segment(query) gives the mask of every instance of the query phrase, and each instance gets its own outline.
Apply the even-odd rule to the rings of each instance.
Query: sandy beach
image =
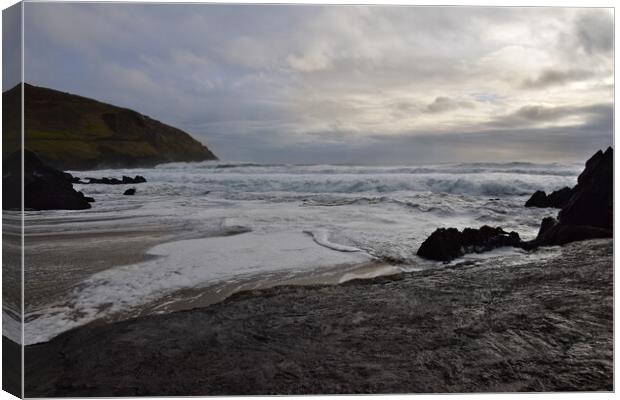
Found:
[[[145,317],[106,325],[93,324],[67,332],[47,343],[26,347],[26,396],[202,395],[349,393],[394,393],[613,390],[613,248],[611,240],[597,240],[564,245],[557,257],[526,264],[500,267],[466,261],[450,267],[349,282],[341,285],[287,286],[236,294],[222,303],[187,311]]]

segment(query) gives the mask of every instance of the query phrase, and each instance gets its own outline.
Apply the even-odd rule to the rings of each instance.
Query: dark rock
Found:
[[[563,208],[569,201],[573,193],[572,189],[568,187],[564,187],[564,188],[557,190],[553,192],[547,196],[548,207],[557,208]]]
[[[536,191],[525,204],[526,207],[553,208],[562,208],[567,204],[571,197],[573,192],[568,186],[563,188],[555,191],[548,195],[543,191]]]
[[[432,233],[422,244],[417,253],[418,256],[439,261],[449,261],[463,254],[461,250],[462,246],[462,234],[455,228],[439,228]]]
[[[572,189],[570,198],[558,214],[558,220],[546,218],[542,222],[541,227],[536,239],[529,244],[533,246],[556,245],[562,245],[570,242],[589,239],[613,237],[613,150],[610,146],[604,153],[600,150],[586,162],[586,167],[578,179],[578,184]]]
[[[126,176],[122,176],[122,179],[104,177],[102,178],[97,178],[87,177],[88,182],[80,182],[78,183],[99,184],[109,184],[113,185],[126,184],[130,184],[143,183],[147,180],[143,177],[138,175],[134,178]]]
[[[484,226],[479,229],[465,228],[462,233],[455,228],[439,228],[428,237],[422,244],[417,253],[418,256],[429,259],[440,261],[448,261],[468,253],[478,253],[488,251],[500,247],[508,246],[521,247],[523,243],[516,232],[507,232],[499,227],[495,228],[487,226]]]
[[[556,225],[558,222],[555,218],[551,217],[547,217],[542,220],[539,232],[539,235],[544,234],[549,231],[552,227]]]
[[[586,163],[586,168],[578,178],[578,183],[573,190],[574,194],[559,214],[560,223],[567,225],[583,225],[613,230],[613,150],[610,146],[603,154],[600,150]]]
[[[73,177],[69,174],[60,171],[46,165],[32,152],[24,150],[24,172],[23,176],[24,188],[24,205],[25,209],[44,210],[59,209],[72,210],[92,208],[90,204],[81,193],[73,189],[72,183]],[[22,179],[21,168],[21,154],[19,151],[11,154],[3,164],[3,209],[21,209],[21,183]]]
[[[547,207],[547,196],[545,192],[543,191],[538,190],[529,198],[525,204],[525,207]]]
[[[135,195],[136,191],[136,189],[135,188],[132,188],[128,189],[122,194],[127,195]]]
[[[73,184],[83,184],[86,182],[82,182],[80,178],[79,177],[75,177],[69,173],[65,172],[63,172],[64,175],[67,180]]]
[[[555,225],[548,227],[545,231],[541,225],[541,230],[536,238],[532,243],[534,247],[538,246],[555,245],[563,245],[572,242],[591,239],[606,238],[612,237],[613,232],[602,228],[584,225],[568,225],[560,223],[556,223]]]
[[[86,196],[80,191],[81,192],[77,192],[82,196],[82,198],[85,200],[90,203],[95,202],[95,201],[93,197]]]

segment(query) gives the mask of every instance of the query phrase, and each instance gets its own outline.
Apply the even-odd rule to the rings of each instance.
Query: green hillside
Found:
[[[132,110],[118,107],[91,99],[46,88],[24,84],[25,148],[34,152],[47,163],[57,168],[65,170],[93,169],[97,168],[151,166],[167,162],[215,160],[216,156],[205,146],[185,132],[150,118]],[[3,93],[3,155],[10,153],[19,148],[20,104],[20,86]]]

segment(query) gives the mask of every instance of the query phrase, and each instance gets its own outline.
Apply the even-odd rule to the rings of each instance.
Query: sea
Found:
[[[32,236],[65,235],[72,238],[72,249],[55,268],[58,273],[36,274],[38,266],[25,264],[26,274],[48,293],[55,291],[55,279],[82,271],[78,282],[42,300],[30,301],[26,291],[24,344],[45,342],[66,331],[88,323],[106,323],[152,314],[169,312],[212,304],[240,291],[265,288],[281,284],[336,284],[352,280],[464,264],[487,263],[491,268],[556,256],[558,249],[550,248],[532,252],[507,247],[483,254],[475,254],[447,263],[424,260],[415,254],[426,237],[439,227],[476,228],[484,225],[499,226],[508,231],[517,231],[523,240],[534,239],[543,217],[557,215],[557,209],[524,208],[525,201],[536,190],[551,191],[575,184],[584,165],[580,163],[461,163],[411,166],[307,165],[217,162],[172,163],[146,169],[117,169],[69,172],[79,177],[114,177],[142,175],[148,182],[134,185],[73,185],[96,200],[91,209],[80,211],[25,211],[25,233]],[[147,249],[144,259],[129,264],[115,265],[86,274],[90,266],[79,263],[80,235],[85,238],[103,232],[125,234],[131,227],[132,237],[155,226],[177,232]],[[3,309],[4,334],[12,338],[21,334],[12,310]],[[129,186],[138,189],[134,196],[122,195]],[[100,257],[110,257],[107,249]]]

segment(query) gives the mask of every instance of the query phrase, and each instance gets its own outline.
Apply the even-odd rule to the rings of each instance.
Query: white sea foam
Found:
[[[523,239],[533,239],[543,217],[557,215],[557,210],[522,207],[528,195],[537,190],[550,191],[561,187],[574,185],[581,165],[515,163],[420,166],[265,165],[242,163],[205,162],[166,164],[153,169],[134,169],[75,172],[78,177],[144,175],[149,182],[137,185],[136,196],[122,196],[126,185],[77,185],[78,189],[95,198],[96,202],[91,210],[26,212],[26,231],[31,236],[122,231],[130,224],[137,231],[153,226],[169,225],[184,234],[175,242],[159,245],[148,251],[155,259],[135,265],[120,266],[94,274],[62,296],[63,301],[34,309],[26,302],[26,343],[46,341],[61,332],[96,319],[121,315],[128,317],[145,304],[171,301],[165,296],[180,290],[205,287],[216,282],[237,282],[244,277],[282,272],[310,273],[321,268],[383,260],[385,264],[374,269],[346,270],[342,280],[371,277],[396,270],[409,271],[435,267],[439,264],[419,259],[415,254],[423,240],[438,227],[477,227],[487,224],[518,231]],[[485,257],[519,260],[527,255],[499,249],[485,256],[471,256],[467,262],[485,262]],[[244,231],[252,232],[224,237],[212,237]],[[50,279],[43,274],[32,274],[33,279]],[[180,240],[188,237],[203,237],[202,239]]]
[[[496,164],[448,165],[417,167],[398,166],[394,167],[354,166],[312,166],[266,165],[241,163],[237,164],[225,164],[214,162],[197,163],[177,163],[161,165],[154,169],[110,170],[75,172],[79,176],[91,176],[95,177],[143,174],[149,177],[149,183],[139,185],[139,192],[150,195],[201,195],[210,192],[226,193],[228,198],[235,198],[236,194],[281,192],[303,194],[322,193],[359,194],[363,193],[386,194],[398,192],[424,192],[496,196],[529,194],[536,190],[552,190],[576,184],[575,179],[581,167],[577,165],[535,164],[520,163],[514,164]],[[88,185],[89,193],[109,193],[118,187],[108,185]]]
[[[337,251],[344,252],[357,252],[361,251],[360,249],[352,246],[347,246],[334,243],[329,240],[329,232],[325,229],[319,229],[312,231],[303,231],[312,237],[316,243],[327,248]]]
[[[148,303],[180,289],[196,288],[217,282],[228,281],[259,274],[287,271],[305,271],[322,267],[351,266],[369,261],[370,257],[364,252],[344,252],[318,245],[307,235],[297,232],[280,232],[269,234],[246,233],[234,236],[205,238],[167,243],[153,247],[148,253],[158,257],[152,261],[110,269],[93,275],[74,289],[63,304],[53,305],[46,309],[32,311],[26,316],[25,335],[26,345],[46,341],[64,331],[83,324],[121,312],[129,312],[140,305]],[[333,248],[338,244],[332,243]]]

